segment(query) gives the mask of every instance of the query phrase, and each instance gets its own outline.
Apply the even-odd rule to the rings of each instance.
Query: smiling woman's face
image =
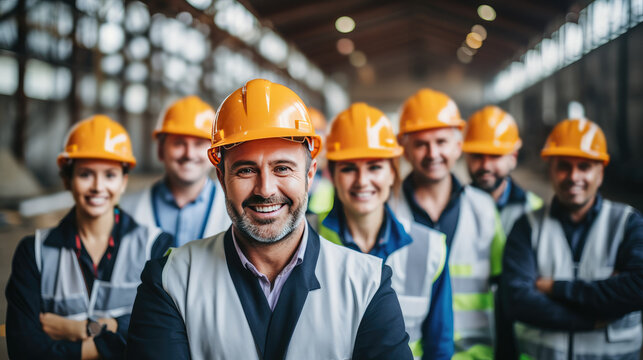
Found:
[[[334,164],[333,181],[335,186],[337,195],[347,213],[357,216],[361,216],[366,215],[374,211],[379,211],[388,199],[395,180],[395,172],[390,159],[360,159],[356,160],[339,161]]]
[[[297,229],[304,217],[307,206],[307,195],[308,185],[312,182],[316,169],[316,161],[312,161],[311,166],[307,169],[306,152],[302,144],[281,139],[266,139],[245,142],[225,152],[224,174],[218,173],[225,192],[228,212],[235,227],[248,237],[262,243],[273,243],[281,240]]]
[[[96,218],[112,211],[117,204],[127,185],[128,175],[123,173],[123,167],[121,163],[115,161],[83,159],[79,159],[74,161],[73,170],[70,177],[67,182],[67,187],[72,193],[77,208],[81,213],[90,218]]]

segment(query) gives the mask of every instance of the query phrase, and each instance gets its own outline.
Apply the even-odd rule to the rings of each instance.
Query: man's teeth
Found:
[[[258,212],[266,213],[278,210],[283,205],[271,205],[269,206],[255,206],[254,209]]]

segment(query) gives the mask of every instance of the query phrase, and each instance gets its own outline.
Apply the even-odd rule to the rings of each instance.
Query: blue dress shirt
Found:
[[[216,190],[213,181],[209,178],[207,178],[205,185],[195,200],[180,208],[177,204],[171,191],[164,180],[161,180],[154,185],[152,189],[152,199],[154,216],[157,226],[166,232],[174,236],[176,242],[175,246],[181,246],[192,240],[203,238],[205,229],[210,212],[214,202],[214,198]]]

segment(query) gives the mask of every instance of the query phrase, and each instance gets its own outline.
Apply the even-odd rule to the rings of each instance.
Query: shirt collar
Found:
[[[377,240],[373,248],[373,251],[379,247],[383,247],[387,245],[389,241],[391,230],[391,219],[387,212],[385,207],[383,221],[379,229],[377,236]],[[346,222],[345,214],[341,211],[340,218],[340,231],[337,233],[341,234],[341,240],[345,245],[350,244],[354,244],[354,247],[359,248],[354,241]]]
[[[421,209],[421,208],[415,199],[413,173],[410,173],[404,180],[402,186],[404,194],[409,202],[416,207]],[[464,191],[464,187],[460,181],[452,173],[450,174],[452,181],[452,186],[450,194],[449,204],[447,207],[454,201],[459,198],[460,194]]]
[[[174,197],[172,193],[167,184],[167,179],[163,179],[157,183],[157,193],[160,199],[167,204],[171,204],[176,206],[176,202]],[[195,203],[206,202],[210,197],[211,191],[214,191],[214,185],[212,180],[207,176],[206,182],[195,200],[190,203]]]
[[[505,180],[505,188],[503,192],[496,202],[496,204],[497,208],[501,209],[509,203],[512,192],[514,187],[512,183],[512,181],[510,177],[506,177]]]
[[[49,246],[71,248],[76,248],[75,237],[78,233],[75,205],[65,216],[56,227],[51,230],[43,243]],[[119,242],[121,238],[138,226],[138,224],[126,213],[119,208],[117,208],[119,212],[119,223],[114,225],[111,233],[115,242]]]
[[[568,212],[562,205],[555,195],[554,197],[551,206],[550,214],[555,218],[563,222],[570,224],[574,224],[578,225],[583,224],[592,223],[598,214],[602,206],[602,196],[597,193],[594,203],[591,208],[588,212],[583,220],[579,223],[574,223],[571,219]]]
[[[304,231],[298,248],[295,254],[289,262],[282,271],[289,270],[302,263],[303,262],[306,249],[308,241],[308,225],[306,221],[304,221]],[[240,248],[236,239],[235,232],[234,233],[234,226],[231,230],[233,244],[242,265],[242,266],[250,271],[257,277],[266,277],[265,274],[261,273],[247,258]]]
[[[384,217],[383,222],[378,232],[377,238],[378,240],[371,252],[380,254],[382,249],[387,250],[384,251],[387,255],[400,248],[412,242],[411,238],[406,232],[403,226],[395,217],[388,204],[385,204],[384,211]],[[353,248],[358,248],[348,230],[347,226],[345,225],[346,221],[341,202],[336,198],[332,209],[322,222],[325,227],[340,235],[340,239],[344,245],[354,245]]]

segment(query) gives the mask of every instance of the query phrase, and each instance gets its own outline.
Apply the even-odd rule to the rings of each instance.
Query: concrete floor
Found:
[[[20,240],[25,236],[32,234],[36,228],[55,226],[60,219],[66,214],[67,208],[47,214],[27,218],[23,218],[15,211],[0,209],[0,248],[0,288],[2,292],[0,299],[0,323],[4,323],[6,316],[6,301],[4,293],[10,272],[11,262],[14,250]],[[529,169],[540,169],[537,171],[529,170],[523,165],[514,171],[513,176],[520,185],[535,192],[548,202],[551,198],[553,193],[547,180],[544,167],[538,165],[529,167]],[[624,193],[618,189],[603,189],[602,191],[607,198],[629,202],[640,210],[643,205],[643,194]],[[151,183],[158,178],[158,175],[134,175],[130,178],[129,191],[135,191]],[[468,180],[464,164],[459,162],[455,171],[456,175],[464,181]],[[7,359],[6,343],[3,338],[0,342],[0,360]]]

